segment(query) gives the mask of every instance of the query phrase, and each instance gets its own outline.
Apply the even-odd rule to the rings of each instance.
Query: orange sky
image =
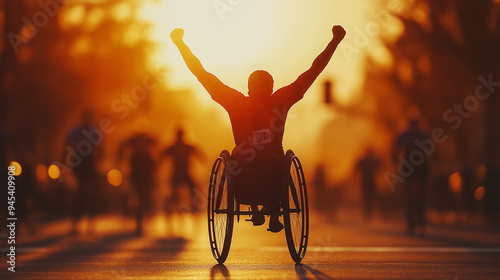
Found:
[[[211,124],[213,128],[220,127],[230,132],[230,124],[226,112],[214,102],[186,67],[178,51],[170,40],[169,33],[177,26],[185,30],[185,41],[207,69],[228,85],[242,92],[247,93],[247,80],[250,73],[257,69],[265,69],[273,75],[275,82],[275,90],[292,82],[304,71],[308,69],[316,56],[321,52],[332,37],[331,29],[336,23],[345,27],[347,35],[327,67],[310,89],[303,100],[293,107],[290,113],[285,132],[284,147],[294,149],[307,164],[315,164],[324,154],[320,142],[334,147],[328,152],[335,153],[335,157],[328,157],[327,164],[336,166],[336,172],[344,174],[350,170],[353,161],[363,150],[374,128],[368,123],[356,120],[344,127],[350,132],[337,135],[333,132],[326,132],[329,123],[335,122],[338,116],[332,108],[322,104],[323,81],[333,78],[335,99],[344,104],[357,102],[363,83],[363,65],[366,54],[371,53],[382,62],[390,63],[390,58],[382,46],[378,35],[387,34],[393,36],[399,32],[396,19],[386,24],[383,18],[378,18],[376,14],[383,14],[395,7],[378,6],[375,1],[361,0],[346,1],[320,0],[316,1],[220,0],[211,1],[185,0],[180,1],[158,0],[146,2],[136,14],[140,19],[150,22],[152,26],[149,37],[158,44],[157,50],[151,57],[151,66],[163,66],[168,69],[167,84],[174,89],[186,89],[192,92],[198,102],[197,114],[215,113],[219,116]],[[207,126],[207,120],[199,117],[184,122],[192,132],[189,138],[194,142],[209,142],[208,149],[231,149],[233,143],[230,133],[225,132],[211,139],[207,139],[208,132],[202,132],[202,126]],[[159,94],[154,96],[154,104],[167,104],[170,97]],[[370,28],[379,26],[369,35]],[[162,139],[169,139],[170,133]],[[187,115],[196,113],[186,111]],[[325,132],[330,138],[325,139]]]
[[[160,44],[158,50],[151,58],[151,64],[168,67],[167,83],[175,89],[190,89],[207,110],[215,110],[226,123],[215,124],[229,128],[229,121],[224,110],[214,102],[187,68],[169,36],[170,31],[177,27],[185,29],[185,41],[207,69],[228,85],[242,92],[247,93],[247,80],[250,73],[257,69],[265,69],[273,75],[275,82],[275,90],[292,82],[304,71],[308,69],[314,59],[324,48],[331,38],[331,27],[336,24],[343,25],[348,34],[327,67],[307,93],[304,99],[291,109],[285,132],[284,145],[285,149],[291,148],[304,155],[306,163],[315,164],[322,153],[318,146],[324,136],[326,124],[336,120],[336,112],[322,103],[322,89],[324,80],[335,79],[334,91],[337,101],[346,104],[357,101],[363,82],[363,65],[366,53],[371,52],[377,59],[390,64],[390,60],[379,39],[379,34],[395,34],[399,32],[396,19],[388,23],[376,16],[400,7],[378,6],[375,1],[360,0],[346,1],[321,0],[317,1],[263,0],[242,1],[236,0],[205,1],[189,0],[178,1],[158,0],[145,5],[137,13],[139,17],[152,23],[150,38]],[[353,159],[361,153],[373,129],[368,123],[354,122],[349,134],[334,137],[332,145],[338,145],[337,158],[328,164],[346,163],[336,167],[340,174],[349,171]],[[166,96],[156,95],[155,103],[165,103]],[[364,35],[358,35],[361,29]]]
[[[173,28],[178,27],[185,29],[185,40],[209,71],[215,73],[223,82],[245,93],[248,75],[254,70],[261,69],[268,71],[274,76],[276,87],[287,85],[310,66],[313,60],[323,49],[331,38],[331,27],[335,24],[343,25],[348,31],[364,21],[373,1],[358,0],[352,1],[270,1],[263,0],[243,1],[200,1],[192,0],[174,1],[162,0],[145,5],[138,15],[155,24],[150,37],[161,43],[161,47],[153,58],[153,62],[170,66],[169,81],[179,87],[187,86],[202,90],[185,66],[179,54],[170,40],[169,33]],[[360,80],[352,73],[359,73],[363,55],[354,55],[348,59],[341,53],[337,53],[333,61],[318,80],[333,76],[343,81],[337,85],[342,99],[346,100],[354,88],[360,84]],[[216,10],[213,3],[237,3],[233,6],[227,5],[233,10]]]

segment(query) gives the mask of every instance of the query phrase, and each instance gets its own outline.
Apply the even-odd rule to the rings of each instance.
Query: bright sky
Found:
[[[372,7],[369,1],[362,0],[344,1],[327,0],[311,1],[283,0],[270,1],[266,0],[185,0],[179,1],[159,0],[144,6],[139,15],[155,24],[150,37],[162,44],[153,62],[169,66],[169,82],[175,87],[195,87],[199,92],[203,90],[184,64],[180,55],[171,41],[169,35],[170,31],[177,27],[185,29],[185,41],[209,72],[213,73],[228,85],[246,93],[248,76],[253,70],[262,69],[271,73],[275,80],[276,89],[292,82],[304,71],[308,69],[314,59],[324,48],[331,38],[331,27],[336,24],[342,25],[348,32],[360,23],[365,22],[366,15]],[[352,92],[361,82],[357,75],[361,71],[362,54],[355,54],[348,58],[339,50],[328,67],[318,80],[322,81],[330,77],[336,77],[340,82],[336,84],[341,100],[346,101]]]
[[[289,115],[284,140],[285,149],[291,148],[302,155],[313,155],[304,159],[312,165],[327,152],[332,152],[343,166],[337,169],[342,173],[348,172],[352,161],[364,148],[373,130],[365,123],[346,123],[344,132],[332,131],[329,125],[335,117],[335,111],[322,103],[324,80],[334,79],[334,96],[340,103],[347,104],[358,99],[363,84],[365,56],[369,49],[375,58],[387,62],[390,58],[380,42],[379,34],[394,31],[395,24],[386,24],[383,18],[377,18],[376,14],[385,13],[392,7],[377,6],[378,1],[360,0],[343,1],[339,0],[317,0],[313,1],[285,0],[178,0],[157,0],[144,5],[138,13],[141,18],[154,24],[149,37],[160,44],[156,54],[152,56],[151,64],[167,66],[168,70],[167,80],[169,86],[179,89],[191,89],[207,108],[212,106],[227,118],[227,114],[210,97],[187,68],[169,35],[173,29],[179,27],[185,30],[184,40],[208,71],[214,74],[224,83],[246,94],[248,77],[253,70],[262,69],[272,73],[275,83],[275,90],[292,82],[303,72],[307,70],[318,55],[332,38],[332,25],[341,25],[346,29],[347,35],[325,70],[309,90],[304,99],[292,108]],[[392,4],[401,4],[403,0],[393,0]],[[325,138],[325,132],[332,136],[332,140]],[[228,122],[216,125],[230,126]],[[346,53],[354,49],[358,52]],[[322,142],[328,144],[322,148]],[[333,150],[326,151],[326,147]]]

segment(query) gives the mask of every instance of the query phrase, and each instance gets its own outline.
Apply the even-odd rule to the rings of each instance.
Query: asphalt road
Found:
[[[301,265],[294,265],[287,250],[284,233],[272,234],[263,227],[254,227],[243,221],[236,225],[230,254],[224,266],[216,264],[209,249],[205,217],[178,219],[171,226],[159,218],[149,223],[149,231],[142,237],[134,236],[132,221],[112,217],[102,218],[98,221],[95,234],[66,235],[70,222],[54,223],[30,237],[18,238],[19,243],[16,249],[16,273],[7,271],[7,250],[2,239],[0,279],[244,279],[458,279],[500,279],[500,235],[491,231],[436,227],[430,227],[425,236],[409,236],[404,233],[404,226],[396,224],[376,224],[366,225],[358,223],[324,225],[319,218],[312,218],[310,243],[306,256]]]

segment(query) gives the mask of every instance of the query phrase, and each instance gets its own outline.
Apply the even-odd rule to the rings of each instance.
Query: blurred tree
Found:
[[[9,151],[10,160],[22,158],[33,168],[38,163],[49,164],[58,159],[64,148],[65,136],[77,120],[83,110],[92,108],[111,117],[120,118],[111,108],[112,101],[122,99],[122,94],[130,94],[135,87],[144,83],[144,77],[149,74],[148,63],[150,53],[156,45],[147,38],[150,26],[138,17],[139,6],[148,1],[108,0],[77,0],[71,1],[49,0],[38,1],[28,0],[0,0],[0,99],[0,134],[6,131],[10,141],[15,147]],[[68,205],[60,201],[69,201],[68,190],[56,181],[49,181],[51,188],[45,188],[43,193],[37,197],[37,204],[47,213],[53,212],[62,213]],[[149,104],[150,95],[146,95],[136,106],[136,114],[140,114]]]
[[[0,79],[1,112],[7,116],[1,121],[18,140],[23,140],[22,149],[31,149],[42,161],[51,162],[62,149],[62,135],[69,127],[72,120],[85,108],[96,108],[102,111],[110,111],[112,101],[131,91],[135,86],[140,85],[147,72],[148,55],[154,47],[153,43],[147,39],[149,25],[139,20],[136,14],[141,1],[114,0],[98,1],[58,1],[0,0],[0,19],[3,23],[1,52]],[[148,106],[148,97],[139,106]]]
[[[422,118],[433,128],[445,128],[450,139],[440,147],[450,163],[459,162],[453,168],[460,168],[472,162],[473,164],[486,163],[487,173],[485,181],[486,193],[486,207],[489,213],[500,213],[500,205],[496,202],[500,197],[500,95],[500,12],[500,2],[495,0],[480,0],[476,1],[460,0],[437,1],[425,0],[406,1],[407,5],[404,10],[396,15],[404,30],[398,39],[384,42],[391,55],[392,68],[381,72],[381,66],[372,59],[368,61],[367,89],[373,92],[377,97],[381,115],[393,120],[396,115],[401,116],[402,112],[394,113],[394,102],[382,102],[394,98],[404,106],[416,105],[422,113]],[[487,96],[484,100],[478,100],[478,95]],[[394,1],[385,1],[386,8]],[[372,90],[374,84],[384,85]],[[455,145],[454,151],[448,148]],[[476,91],[481,86],[479,95]]]

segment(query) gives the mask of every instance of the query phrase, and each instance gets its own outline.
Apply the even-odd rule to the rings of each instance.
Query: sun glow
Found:
[[[184,28],[184,40],[208,71],[214,74],[225,84],[243,93],[247,93],[248,76],[255,70],[261,69],[269,72],[274,77],[274,91],[289,84],[310,67],[315,58],[322,52],[332,37],[332,25],[341,25],[347,30],[347,35],[336,51],[330,62],[302,100],[290,110],[283,146],[294,148],[298,152],[311,154],[310,160],[316,156],[322,157],[324,153],[313,155],[318,150],[317,146],[303,142],[303,135],[308,135],[311,143],[324,143],[319,140],[325,137],[326,127],[340,116],[334,108],[323,103],[324,81],[332,80],[332,96],[338,104],[349,106],[358,101],[364,89],[366,55],[375,56],[389,67],[393,66],[392,57],[385,51],[380,36],[392,38],[401,32],[396,20],[383,24],[377,16],[384,12],[388,14],[389,7],[383,7],[378,1],[360,0],[345,1],[333,0],[301,1],[278,0],[274,1],[262,0],[245,1],[221,0],[198,1],[194,0],[173,1],[169,0],[146,1],[134,15],[152,24],[148,37],[159,45],[150,58],[152,67],[164,67],[169,70],[164,83],[173,91],[170,95],[153,95],[153,104],[175,104],[180,108],[174,117],[201,133],[216,135],[213,131],[220,133],[230,132],[220,139],[231,137],[227,113],[213,101],[186,66],[179,52],[171,41],[170,32],[176,28]],[[349,147],[361,147],[369,127],[361,122],[349,127],[350,131],[359,131],[358,142],[349,142]],[[343,160],[353,156],[356,151],[345,149],[344,154],[336,153],[337,157]],[[198,119],[209,114],[214,121],[200,126]],[[365,32],[374,26],[380,26],[376,34],[359,34],[359,30]],[[225,3],[230,6],[221,12],[214,7],[214,3]],[[366,38],[361,46],[359,36]],[[347,168],[338,173],[346,174]],[[213,146],[219,148],[222,142]]]
[[[168,82],[175,87],[183,87],[187,85],[201,91],[202,89],[186,67],[181,57],[170,40],[170,31],[178,27],[185,29],[184,39],[201,61],[207,70],[215,74],[225,83],[245,93],[248,76],[254,70],[261,69],[269,71],[274,76],[276,88],[292,83],[304,71],[308,69],[314,59],[324,48],[331,38],[331,27],[335,24],[343,25],[349,32],[357,22],[363,22],[364,13],[370,6],[367,1],[319,1],[312,3],[308,2],[268,1],[259,0],[253,1],[198,1],[192,0],[176,1],[160,0],[143,5],[137,16],[154,24],[149,37],[161,44],[151,63],[167,65],[170,69]],[[354,87],[360,86],[361,82],[359,76],[352,73],[360,71],[362,55],[358,55],[352,60],[347,61],[339,49],[322,76],[334,76],[343,81],[339,85],[341,99],[349,99]],[[216,9],[216,3],[223,3],[224,10]]]

